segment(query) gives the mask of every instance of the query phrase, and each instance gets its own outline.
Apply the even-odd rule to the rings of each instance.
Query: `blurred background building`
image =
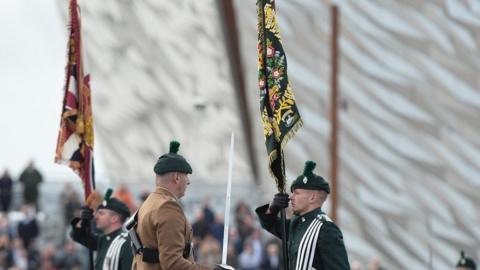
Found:
[[[305,124],[286,147],[287,176],[290,180],[301,172],[305,159],[317,160],[317,172],[328,178],[330,162],[328,157],[330,92],[330,4],[336,3],[340,10],[340,127],[339,220],[351,260],[365,261],[375,256],[381,257],[388,269],[452,269],[461,248],[478,259],[480,238],[480,105],[480,0],[432,0],[418,1],[384,0],[304,1],[277,0],[278,19],[288,60],[289,74],[299,109]],[[194,207],[207,195],[212,205],[222,212],[228,163],[229,135],[233,131],[236,137],[233,200],[243,199],[254,205],[268,201],[275,192],[274,182],[267,172],[267,160],[259,114],[257,75],[257,37],[255,0],[232,0],[240,51],[240,61],[234,61],[224,4],[214,0],[148,1],[105,0],[101,1],[80,1],[85,45],[92,83],[95,126],[103,174],[110,184],[124,182],[137,189],[153,186],[153,162],[167,150],[169,141],[174,138],[182,142],[181,153],[191,160],[194,170],[191,189],[184,203]],[[67,24],[67,1],[56,1],[56,12],[64,18],[56,23]],[[66,39],[58,38],[54,47],[66,48]],[[244,90],[235,74],[239,70],[243,73]],[[328,201],[325,210],[331,209]],[[242,92],[247,104],[242,102]]]

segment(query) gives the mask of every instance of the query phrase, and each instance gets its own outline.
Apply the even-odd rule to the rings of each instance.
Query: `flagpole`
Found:
[[[265,27],[266,23],[266,18],[264,7],[265,6],[261,5],[262,11],[262,23],[263,29],[260,31],[263,31],[263,46],[262,50],[263,54],[262,56],[264,60],[263,71],[265,78],[265,85],[266,97],[263,102],[266,102],[265,107],[269,116],[269,117],[273,117],[273,113],[269,103],[269,84],[268,80],[267,57],[267,48],[266,31]],[[281,230],[280,234],[281,234],[283,262],[283,270],[289,270],[288,259],[288,251],[286,229],[286,214],[285,209],[281,209],[280,214]],[[285,179],[284,164],[280,164],[279,166],[282,180],[277,176],[278,183],[277,184],[278,191],[281,193],[286,194],[285,187]],[[281,143],[277,149],[279,157],[282,154],[282,149]]]
[[[280,213],[281,221],[281,227],[282,239],[283,261],[284,269],[287,270],[288,270],[288,252],[287,248],[286,229],[286,213],[285,209],[281,209]]]
[[[331,49],[331,114],[331,129],[330,152],[330,164],[331,162],[330,178],[332,186],[332,191],[331,218],[339,225],[339,220],[337,215],[338,197],[338,121],[338,88],[337,84],[338,64],[338,15],[339,11],[336,5],[331,5],[332,26]]]
[[[230,204],[231,198],[231,187],[232,177],[234,158],[234,133],[232,130],[231,137],[230,150],[229,157],[228,178],[227,182],[226,203],[225,207],[224,228],[223,243],[222,260],[222,264],[226,264],[227,262],[228,241],[229,229]]]
[[[74,35],[73,39],[78,50],[74,51],[76,63],[76,74],[77,80],[73,83],[77,83],[76,87],[78,92],[78,108],[79,112],[78,117],[81,118],[86,116],[81,114],[84,113],[84,109],[85,103],[82,93],[84,90],[84,76],[82,64],[82,60],[83,46],[81,34],[81,21],[78,11],[79,13],[80,8],[76,0],[71,0],[70,4],[71,18],[71,31],[73,31]],[[91,247],[92,242],[88,241],[89,266],[89,270],[94,270],[94,261],[93,250]],[[84,185],[85,193],[85,204],[89,196],[87,186],[88,186],[87,179],[91,179],[87,176],[87,172],[84,171],[83,175],[79,175],[82,179]],[[82,220],[81,226],[84,228],[87,235],[91,235],[92,230],[91,220]],[[84,135],[82,135],[82,141],[84,141]],[[90,155],[90,153],[86,153],[86,155]],[[88,173],[90,175],[90,169]]]

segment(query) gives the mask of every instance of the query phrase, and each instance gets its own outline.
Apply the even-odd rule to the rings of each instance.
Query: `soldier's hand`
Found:
[[[236,270],[233,267],[225,264],[217,264],[214,268],[214,270]]]
[[[94,210],[86,206],[85,206],[83,207],[82,208],[81,215],[81,219],[84,221],[90,221],[92,220],[94,216],[93,215]]]
[[[270,205],[269,208],[271,213],[273,214],[277,214],[281,209],[286,208],[288,207],[289,197],[289,195],[284,193],[277,193],[276,195],[275,193],[273,200]]]

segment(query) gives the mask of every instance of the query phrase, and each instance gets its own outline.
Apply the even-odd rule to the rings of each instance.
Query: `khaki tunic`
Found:
[[[185,248],[192,240],[192,229],[185,216],[183,210],[177,201],[174,195],[164,188],[157,187],[155,191],[149,195],[138,211],[138,219],[137,232],[142,243],[145,248],[159,249],[159,264],[155,264],[147,263],[142,261],[142,255],[135,255],[132,269],[143,269],[147,270],[151,269],[162,270],[212,270],[212,268],[195,264],[192,251],[187,259],[182,256]]]

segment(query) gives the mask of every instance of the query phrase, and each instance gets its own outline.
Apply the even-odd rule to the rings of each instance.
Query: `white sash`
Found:
[[[121,249],[123,245],[127,240],[127,234],[122,232],[114,238],[109,247],[103,262],[103,266],[102,269],[107,270],[115,270],[119,269],[119,262]]]
[[[321,227],[325,221],[332,221],[327,215],[322,215],[317,216],[311,223],[304,234],[300,243],[296,263],[295,270],[308,270],[313,269],[312,266],[315,253],[316,244],[319,234]]]

